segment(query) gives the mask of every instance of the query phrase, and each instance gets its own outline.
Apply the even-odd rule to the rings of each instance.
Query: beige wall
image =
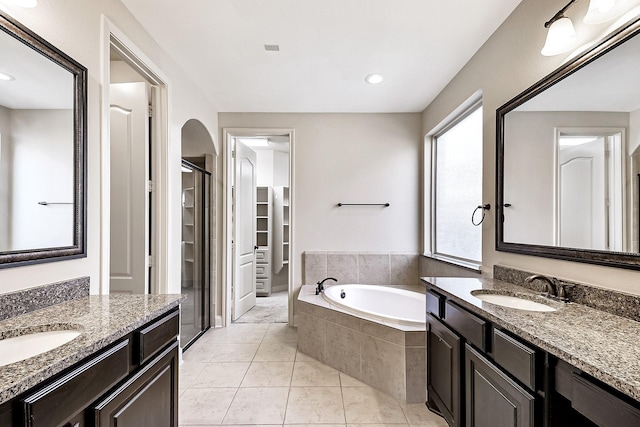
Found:
[[[483,202],[495,205],[495,173],[496,109],[561,65],[569,54],[546,58],[539,53],[546,36],[546,30],[542,25],[567,3],[560,0],[523,0],[520,5],[428,107],[423,114],[423,131],[426,135],[457,107],[479,90],[482,90],[484,124],[483,183]],[[491,276],[493,264],[501,264],[547,274],[604,287],[640,294],[639,273],[629,270],[603,267],[495,251],[495,224],[493,214],[483,224],[483,273]],[[587,26],[581,22],[589,2],[578,2],[565,14],[572,18],[581,44],[589,43],[611,23],[594,26]]]
[[[291,128],[295,130],[294,157],[295,170],[292,179],[294,183],[295,251],[292,256],[295,261],[294,286],[297,290],[303,281],[302,254],[306,251],[330,251],[418,253],[420,244],[420,191],[421,161],[420,114],[248,114],[220,113],[219,128]],[[390,203],[390,207],[337,207],[337,202],[352,203]]]
[[[189,119],[196,118],[202,122],[216,141],[217,113],[204,97],[201,92],[185,75],[181,69],[150,36],[133,17],[119,0],[66,1],[45,1],[39,1],[35,9],[9,8],[17,20],[88,68],[88,211],[87,258],[4,269],[0,269],[0,293],[12,291],[81,276],[90,276],[92,293],[100,292],[101,242],[101,223],[103,219],[101,201],[101,155],[102,149],[101,132],[102,36],[102,14],[109,18],[169,80],[169,148],[166,154],[169,167],[167,178],[168,192],[167,232],[166,241],[169,249],[168,288],[170,292],[179,292],[180,274],[180,151],[181,126]]]

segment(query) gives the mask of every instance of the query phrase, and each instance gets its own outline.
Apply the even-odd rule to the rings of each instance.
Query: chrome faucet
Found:
[[[547,295],[552,298],[558,299],[564,302],[569,302],[567,291],[565,286],[569,286],[555,278],[550,278],[544,275],[540,274],[534,274],[529,276],[525,279],[525,283],[529,284],[536,280],[540,280],[545,282],[545,286]]]
[[[529,275],[525,280],[525,283],[530,284],[536,280],[540,280],[545,282],[546,291],[548,295],[553,296],[557,296],[556,283],[556,278],[550,278],[544,275],[540,274]]]
[[[328,280],[332,280],[337,283],[339,281],[336,279],[331,277],[327,277],[327,278],[317,282],[317,286],[315,294],[317,295],[324,291],[324,282]]]

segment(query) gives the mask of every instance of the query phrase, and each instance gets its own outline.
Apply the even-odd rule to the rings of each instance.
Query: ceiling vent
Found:
[[[280,49],[279,45],[275,44],[265,44],[264,47],[265,50],[268,51],[280,51]]]

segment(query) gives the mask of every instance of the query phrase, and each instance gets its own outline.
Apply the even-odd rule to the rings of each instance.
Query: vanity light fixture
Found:
[[[548,21],[544,25],[548,30],[546,41],[544,46],[541,51],[541,54],[545,56],[552,56],[569,51],[569,50],[575,46],[577,39],[572,20],[564,16],[564,12],[577,0],[572,0],[559,11]]]
[[[0,73],[0,81],[12,81],[16,79],[12,76],[12,75],[1,72]]]
[[[370,74],[365,77],[365,81],[370,84],[377,84],[381,83],[384,79],[382,75],[375,73],[371,74]]]
[[[584,24],[599,24],[610,20],[627,11],[634,3],[638,3],[631,0],[590,0],[588,11],[583,20]]]

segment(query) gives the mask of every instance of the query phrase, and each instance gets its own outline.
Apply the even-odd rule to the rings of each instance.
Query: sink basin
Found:
[[[69,342],[80,335],[82,331],[76,330],[54,330],[52,331],[47,331],[30,333],[0,340],[0,366],[4,366],[13,363],[30,358],[54,349]]]
[[[516,296],[494,293],[488,293],[481,291],[472,291],[471,293],[473,296],[486,302],[505,307],[528,311],[547,312],[552,312],[557,310],[553,307],[524,298]]]

